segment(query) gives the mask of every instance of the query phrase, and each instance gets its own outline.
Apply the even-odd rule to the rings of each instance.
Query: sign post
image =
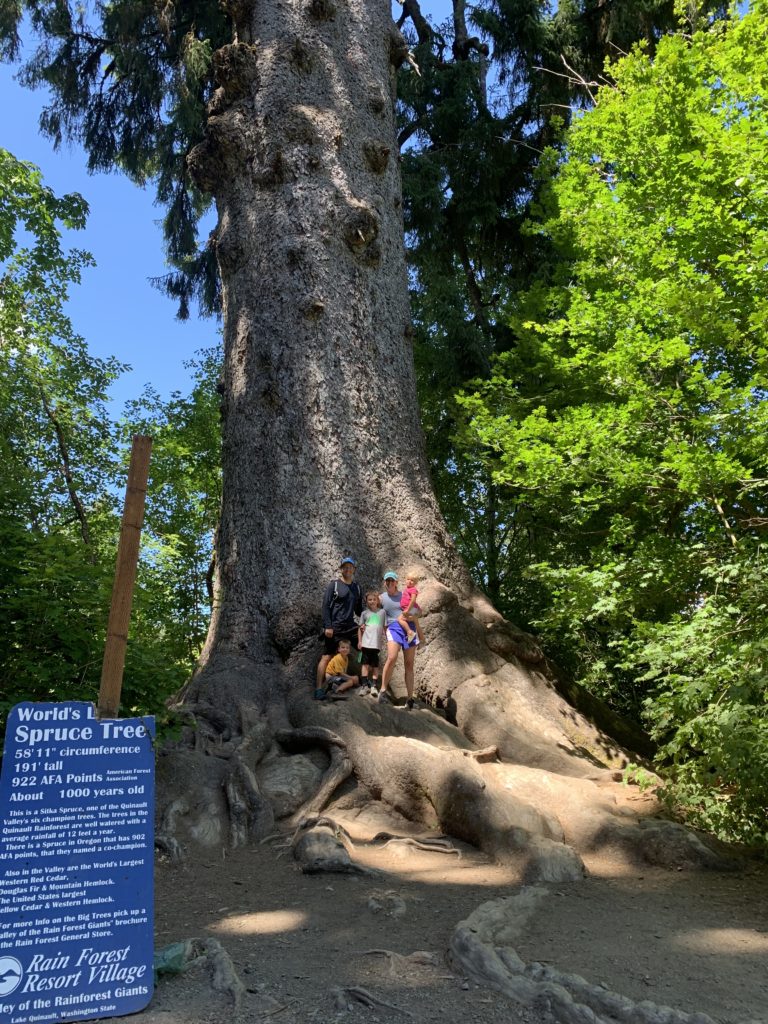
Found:
[[[152,441],[151,437],[136,435],[133,440],[111,604],[98,702],[98,718],[117,718],[119,708],[133,593],[137,570]]]
[[[98,719],[92,703],[19,703],[8,715],[0,790],[0,1019],[6,1024],[33,1024],[125,1015],[142,1010],[152,997],[153,917],[154,719]]]

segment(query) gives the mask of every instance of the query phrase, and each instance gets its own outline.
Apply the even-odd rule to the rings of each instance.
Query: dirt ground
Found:
[[[190,937],[216,938],[228,953],[246,989],[237,1012],[229,996],[212,990],[204,961],[181,975],[161,978],[149,1008],[134,1018],[138,1024],[221,1024],[256,1021],[290,1024],[345,1020],[375,1023],[408,1019],[445,1024],[522,1021],[528,1024],[553,1024],[548,1011],[518,1005],[465,979],[450,966],[446,956],[454,926],[487,900],[508,898],[518,891],[521,875],[515,867],[499,866],[465,844],[455,843],[456,854],[429,852],[398,843],[371,842],[380,829],[405,835],[425,832],[374,805],[362,812],[329,810],[352,834],[355,861],[380,873],[374,876],[302,875],[279,840],[221,855],[200,856],[181,868],[159,863],[156,875],[156,948]],[[683,872],[632,866],[618,854],[604,853],[586,859],[590,877],[581,883],[552,884],[517,944],[519,956],[577,974],[636,1000],[649,1000],[689,1012],[704,1012],[722,1024],[768,1023],[768,870],[751,862],[735,873]],[[368,1005],[355,999],[355,993],[381,1001]]]

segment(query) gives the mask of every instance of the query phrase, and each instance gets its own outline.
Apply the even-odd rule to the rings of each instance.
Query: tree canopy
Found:
[[[594,107],[576,118],[565,139],[565,159],[551,151],[538,170],[547,183],[527,230],[550,243],[556,256],[508,314],[516,345],[496,358],[490,379],[461,397],[467,439],[483,444],[493,480],[512,497],[511,514],[540,538],[528,565],[530,617],[584,680],[629,712],[642,712],[677,780],[675,794],[704,824],[751,837],[763,834],[768,765],[764,550],[768,453],[766,445],[766,290],[764,266],[768,242],[768,197],[762,172],[767,157],[768,9],[758,2],[745,17],[660,39],[652,58],[641,45],[609,67],[611,81],[597,90]]]
[[[125,455],[131,432],[147,425],[147,411],[153,415],[152,430],[157,436],[152,486],[156,495],[148,523],[129,649],[125,704],[137,710],[157,710],[165,694],[183,681],[198,652],[209,602],[203,583],[209,560],[217,492],[215,386],[219,366],[215,355],[206,355],[197,370],[202,382],[187,400],[176,395],[167,405],[149,395],[124,424],[114,423],[107,409],[108,387],[124,369],[116,359],[93,358],[67,316],[65,305],[70,289],[80,285],[82,272],[92,261],[87,252],[65,246],[63,235],[86,228],[87,204],[77,193],[58,198],[44,183],[40,170],[0,149],[0,461],[0,604],[4,625],[0,669],[13,686],[3,690],[0,715],[18,699],[80,699],[97,694],[119,526],[118,499],[124,485]],[[213,427],[201,408],[212,410]],[[214,455],[204,462],[206,446]]]
[[[544,180],[536,173],[544,149],[556,143],[572,112],[590,101],[583,85],[600,72],[606,56],[614,57],[642,38],[650,46],[676,23],[672,2],[600,4],[589,1],[548,6],[538,3],[514,2],[453,5],[452,17],[434,26],[424,18],[414,0],[405,4],[401,21],[409,35],[421,74],[401,73],[399,95],[408,253],[412,271],[412,301],[416,330],[415,352],[429,453],[442,508],[464,554],[495,602],[505,600],[500,575],[513,576],[517,547],[516,524],[505,512],[505,497],[466,444],[456,452],[454,391],[475,376],[488,376],[492,356],[516,345],[508,318],[508,309],[551,255],[548,239],[522,230],[530,205]]]

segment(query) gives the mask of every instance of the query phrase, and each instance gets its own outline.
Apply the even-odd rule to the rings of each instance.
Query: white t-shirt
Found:
[[[384,633],[386,622],[386,615],[383,609],[372,610],[367,608],[362,613],[360,617],[360,623],[364,628],[362,638],[361,647],[371,649],[380,649],[383,643]]]

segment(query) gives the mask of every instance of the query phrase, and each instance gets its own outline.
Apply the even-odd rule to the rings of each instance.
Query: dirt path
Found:
[[[455,844],[462,856],[428,852],[397,844],[370,843],[371,837],[388,823],[390,832],[414,830],[374,809],[360,817],[343,819],[356,842],[355,857],[361,864],[381,872],[380,877],[304,876],[274,844],[198,860],[182,870],[161,864],[157,868],[156,947],[194,936],[217,938],[229,954],[246,989],[237,1014],[228,996],[212,991],[205,966],[195,966],[182,976],[161,979],[150,1007],[136,1018],[138,1024],[227,1024],[236,1020],[294,1024],[341,1019],[381,1022],[413,1020],[449,1024],[553,1021],[545,1007],[525,1008],[468,981],[450,967],[445,957],[454,927],[484,901],[514,896],[521,881],[515,868],[500,867],[465,845]],[[650,1000],[689,1012],[704,1012],[724,1024],[768,1021],[768,871],[753,866],[737,874],[689,873],[633,868],[620,859],[604,855],[587,859],[590,877],[582,883],[551,884],[516,945],[525,962],[536,960],[579,975],[637,1000]],[[387,1005],[364,1005],[338,989],[361,989]]]

